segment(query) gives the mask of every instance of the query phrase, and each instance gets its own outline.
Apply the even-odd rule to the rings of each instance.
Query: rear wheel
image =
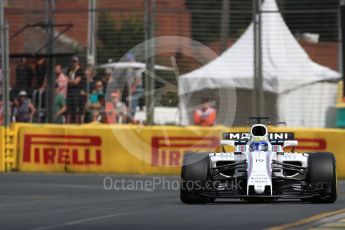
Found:
[[[186,153],[184,156],[181,174],[180,200],[185,203],[194,204],[206,203],[212,200],[207,197],[199,194],[204,188],[206,184],[210,178],[210,162],[209,153]]]
[[[308,167],[307,182],[311,184],[318,185],[326,185],[326,192],[319,195],[308,200],[317,203],[332,203],[336,201],[337,197],[337,186],[336,167],[336,163],[335,158],[333,154],[328,152],[319,152],[315,153],[310,153],[308,159]]]

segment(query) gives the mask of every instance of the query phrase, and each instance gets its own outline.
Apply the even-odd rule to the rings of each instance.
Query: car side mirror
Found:
[[[237,147],[235,145],[235,141],[233,140],[221,140],[220,143],[221,145],[226,146],[230,146]]]
[[[296,140],[286,140],[286,142],[285,140],[282,148],[289,147],[291,146],[294,147],[298,145],[298,141]]]

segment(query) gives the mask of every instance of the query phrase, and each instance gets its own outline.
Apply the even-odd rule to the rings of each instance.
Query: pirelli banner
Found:
[[[218,147],[220,136],[225,127],[219,127],[210,129],[193,127],[188,128],[174,127],[151,127],[118,125],[114,126],[104,125],[63,126],[57,125],[24,125],[20,128],[20,124],[18,129],[19,137],[18,151],[19,155],[18,170],[28,172],[75,172],[116,173],[145,174],[176,174],[179,172],[183,154],[188,151],[215,151]]]
[[[17,162],[14,167],[20,171],[31,172],[68,172],[142,174],[179,174],[183,155],[187,152],[209,152],[219,150],[219,142],[223,132],[248,132],[249,129],[241,128],[227,128],[222,126],[211,128],[155,126],[149,127],[125,125],[84,125],[80,126],[66,125],[22,125],[18,124],[16,129],[18,133]],[[294,136],[299,142],[299,146],[294,151],[308,152],[325,151],[333,152],[336,156],[338,168],[338,175],[345,177],[345,146],[343,142],[345,138],[345,131],[334,129],[275,129],[269,131],[276,132],[294,132]]]

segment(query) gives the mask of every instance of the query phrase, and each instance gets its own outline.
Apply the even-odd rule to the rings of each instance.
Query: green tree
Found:
[[[221,5],[221,0],[186,0],[186,4],[192,15],[192,38],[200,42],[207,43],[217,40],[219,37],[220,25],[221,13],[220,15]]]
[[[217,41],[219,40],[220,36],[221,14],[222,0],[186,0],[186,4],[192,15],[192,35],[193,39],[203,43],[207,43]],[[238,37],[248,26],[252,19],[252,0],[229,0],[230,4],[229,32],[229,37]]]
[[[337,40],[338,33],[337,26],[338,15],[337,14],[339,0],[277,0],[278,4],[286,22],[289,27],[294,34],[298,33],[309,32],[320,34],[320,39],[324,41],[332,41]],[[222,0],[186,0],[186,4],[192,15],[192,36],[195,40],[206,43],[218,41],[220,37],[221,14]],[[229,0],[230,2],[229,37],[238,38],[248,26],[252,19],[252,12],[253,0]]]
[[[304,1],[296,0],[280,0],[279,3],[283,16],[291,31],[295,34],[307,32],[315,33],[320,34],[320,41],[333,41],[338,40],[338,10],[339,0],[302,0]]]
[[[109,59],[113,59],[113,61],[117,61],[121,58],[132,48],[136,45],[140,43],[144,40],[144,28],[143,21],[139,18],[135,16],[121,20],[117,22],[111,17],[107,14],[101,14],[98,20],[98,24],[99,24],[97,33],[98,39],[98,44],[97,53],[98,61],[101,63],[107,62]]]

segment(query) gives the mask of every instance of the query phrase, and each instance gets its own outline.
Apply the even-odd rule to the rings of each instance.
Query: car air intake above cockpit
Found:
[[[256,125],[258,126],[253,126],[252,131],[252,135],[255,136],[265,136],[267,132],[267,131],[266,127],[261,125]]]

